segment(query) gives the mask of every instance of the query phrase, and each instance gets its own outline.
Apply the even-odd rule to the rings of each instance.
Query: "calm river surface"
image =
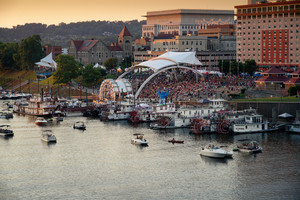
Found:
[[[36,126],[34,117],[14,115],[13,119],[8,120],[0,119],[0,124],[10,124],[15,134],[12,138],[7,139],[0,137],[0,200],[38,199],[169,199],[300,199],[300,135],[284,133],[252,134],[231,136],[217,135],[193,135],[186,129],[180,129],[165,131],[156,131],[148,128],[149,124],[144,124],[133,126],[125,121],[111,122],[103,122],[99,120],[80,117],[67,117],[59,124],[54,124],[43,128]],[[217,144],[227,145],[232,148],[236,141],[244,138],[248,138],[256,140],[263,146],[263,152],[255,155],[247,155],[242,153],[234,152],[233,159],[221,160],[199,156],[200,148],[210,142]],[[145,138],[150,142],[148,147],[135,146],[130,143],[133,133],[145,133]],[[41,141],[41,134],[43,129],[51,129],[57,138],[57,143],[48,145]],[[87,126],[87,130],[83,132],[72,128],[74,122],[83,120]],[[173,138],[184,140],[184,144],[173,144],[166,142]]]

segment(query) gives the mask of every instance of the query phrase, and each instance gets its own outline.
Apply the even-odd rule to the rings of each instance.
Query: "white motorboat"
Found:
[[[14,135],[14,134],[12,130],[10,129],[10,125],[1,125],[0,128],[0,136],[9,137],[15,136]]]
[[[131,138],[131,143],[134,144],[140,145],[142,146],[146,146],[148,145],[148,141],[143,137],[144,134],[137,133],[132,135],[136,136],[136,138],[132,139]]]
[[[43,126],[47,125],[47,120],[42,117],[38,117],[35,122],[35,124],[39,126]]]
[[[243,139],[245,140],[240,140],[240,144],[237,145],[237,150],[241,152],[250,153],[257,153],[262,151],[262,147],[260,146],[258,142],[249,140],[250,139]]]
[[[51,130],[46,130],[44,131],[43,131],[41,140],[46,142],[48,143],[52,142],[56,142],[57,140],[55,135],[53,135]]]
[[[86,127],[83,121],[78,121],[74,123],[73,128],[76,129],[82,130],[86,130]]]
[[[211,144],[207,144],[204,148],[201,149],[200,154],[201,155],[214,158],[219,158],[232,157],[233,153],[233,151],[228,151],[220,148],[220,147],[213,145],[215,144],[209,143]]]
[[[295,121],[294,123],[287,125],[286,124],[286,128],[285,126],[286,131],[294,133],[300,133],[300,121]]]

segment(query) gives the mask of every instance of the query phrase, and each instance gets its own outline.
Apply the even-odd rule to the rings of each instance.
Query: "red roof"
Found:
[[[119,46],[107,46],[107,48],[111,51],[123,51],[121,47]]]
[[[284,81],[288,80],[288,78],[283,76],[276,77],[274,76],[268,76],[270,77],[266,76],[264,76],[255,81],[256,82],[286,82]]]
[[[300,75],[300,67],[298,70],[290,74],[293,75]]]
[[[280,69],[276,67],[273,67],[261,73],[264,74],[285,74],[285,72]]]
[[[288,79],[288,80],[283,83],[285,84],[300,84],[300,78],[292,78]]]
[[[127,36],[132,36],[126,26],[124,26],[122,30],[119,35],[120,36],[124,36],[122,37]]]
[[[77,51],[88,51],[100,40],[73,40],[73,42],[75,46]]]

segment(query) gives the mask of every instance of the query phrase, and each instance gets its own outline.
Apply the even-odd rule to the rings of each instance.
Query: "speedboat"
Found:
[[[213,145],[215,144],[209,143],[211,144],[207,144],[204,148],[201,149],[200,154],[201,155],[214,158],[219,158],[232,157],[233,153],[233,151],[228,151],[220,148],[220,147]]]
[[[41,140],[46,142],[48,143],[52,142],[56,142],[56,137],[53,133],[52,135],[52,131],[50,130],[47,130],[43,131]]]
[[[38,117],[35,122],[35,124],[39,126],[43,126],[47,125],[47,120],[42,117]]]
[[[258,142],[249,140],[250,139],[243,139],[245,140],[240,140],[241,143],[237,145],[237,147],[238,151],[248,153],[257,153],[262,151],[262,147],[260,146]]]
[[[82,130],[86,130],[86,127],[83,121],[78,121],[74,123],[73,128],[76,129]]]
[[[10,130],[10,125],[1,125],[0,128],[0,136],[9,137],[15,136],[14,135],[14,134],[12,130]]]
[[[131,143],[134,144],[140,145],[142,146],[146,146],[148,145],[148,141],[142,136],[145,134],[136,133],[132,135],[136,136],[136,138],[132,139],[131,138]]]

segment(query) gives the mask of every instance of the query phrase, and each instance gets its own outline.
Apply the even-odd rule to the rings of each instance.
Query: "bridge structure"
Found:
[[[99,98],[101,100],[107,100],[116,101],[119,96],[129,95],[137,99],[140,93],[149,81],[162,72],[174,69],[184,69],[189,70],[195,73],[198,81],[198,75],[203,76],[203,75],[200,71],[193,68],[195,66],[202,66],[202,64],[196,57],[196,52],[168,52],[162,55],[139,64],[131,67],[125,72],[121,75],[115,80],[111,79],[107,79],[103,81],[100,87]],[[131,83],[125,78],[126,75],[137,70],[141,69],[146,68],[152,69],[154,73],[147,78],[138,89],[134,95]]]

